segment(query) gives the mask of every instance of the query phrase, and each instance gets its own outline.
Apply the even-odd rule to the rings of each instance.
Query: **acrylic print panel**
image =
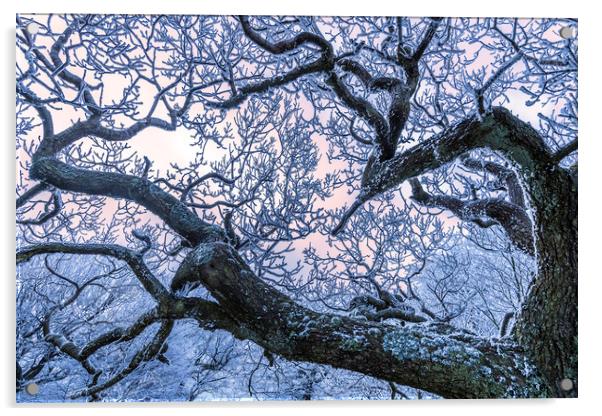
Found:
[[[577,397],[577,23],[574,19],[80,15],[18,15],[16,24],[17,288],[17,402],[490,398]]]

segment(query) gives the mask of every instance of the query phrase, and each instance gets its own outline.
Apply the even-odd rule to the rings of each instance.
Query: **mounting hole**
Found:
[[[25,389],[28,394],[34,396],[32,395],[37,395],[39,392],[39,385],[38,385],[35,383],[31,383],[27,385]]]
[[[27,26],[27,31],[32,35],[34,35],[38,33],[39,31],[39,25],[35,23],[29,23]]]
[[[574,36],[574,32],[573,28],[569,26],[566,26],[561,28],[559,33],[562,38],[565,39],[572,39]]]
[[[567,392],[572,390],[574,386],[574,384],[572,380],[567,378],[565,378],[560,381],[560,387],[563,391],[567,391]]]

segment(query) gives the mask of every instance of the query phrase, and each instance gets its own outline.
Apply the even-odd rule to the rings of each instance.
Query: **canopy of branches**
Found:
[[[61,15],[21,15],[17,17],[16,55],[17,177],[17,393],[18,401],[271,399],[473,397],[523,397],[563,395],[557,388],[558,377],[576,380],[576,342],[558,350],[563,369],[545,367],[534,343],[539,337],[521,328],[550,328],[528,308],[541,293],[572,293],[564,287],[549,287],[543,260],[565,267],[571,289],[576,278],[576,222],[566,219],[576,213],[577,137],[577,40],[560,37],[562,27],[577,27],[571,19],[470,19],[458,18]],[[571,343],[577,312],[568,327],[548,330]],[[24,388],[32,382],[41,386],[39,395],[29,396]],[[546,249],[575,256],[551,261]],[[566,232],[552,226],[566,223],[574,228]]]

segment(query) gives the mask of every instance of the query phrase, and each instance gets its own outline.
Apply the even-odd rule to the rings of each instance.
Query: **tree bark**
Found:
[[[537,370],[524,355],[521,347],[512,342],[487,340],[444,323],[388,325],[341,316],[315,312],[301,306],[257,277],[228,243],[208,243],[197,246],[184,260],[172,282],[172,289],[177,289],[196,280],[206,287],[217,301],[239,326],[236,336],[253,341],[267,350],[289,359],[324,364],[355,371],[382,379],[425,390],[449,398],[540,397],[548,393],[545,384],[537,374]]]
[[[577,293],[578,263],[578,215],[577,180],[576,175],[557,166],[552,166],[546,171],[541,171],[538,177],[541,185],[530,189],[531,203],[535,209],[536,221],[535,231],[537,251],[538,275],[534,281],[514,328],[514,335],[519,343],[524,346],[529,356],[541,370],[555,397],[577,397],[578,377],[577,371],[578,341],[578,298]],[[564,378],[573,382],[573,389],[565,391],[559,385]]]

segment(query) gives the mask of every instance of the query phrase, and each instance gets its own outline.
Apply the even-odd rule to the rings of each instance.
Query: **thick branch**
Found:
[[[378,111],[366,100],[357,97],[353,95],[336,74],[332,72],[327,80],[339,98],[347,105],[362,116],[376,131],[379,137],[380,142],[387,141],[389,134],[389,129],[386,121]],[[357,76],[368,90],[372,90],[376,88],[383,89],[387,88],[374,82],[376,81],[364,67],[355,61],[350,59],[345,58],[338,61],[337,64],[342,70]]]
[[[225,100],[217,102],[206,102],[208,106],[219,108],[232,108],[241,103],[251,94],[264,92],[272,88],[284,85],[306,75],[318,72],[331,70],[334,64],[334,58],[332,46],[323,38],[317,35],[307,32],[303,32],[294,37],[294,38],[273,43],[262,37],[253,29],[249,23],[247,16],[240,16],[239,19],[245,35],[260,47],[273,54],[280,55],[294,50],[305,45],[312,45],[316,47],[320,50],[320,56],[312,62],[299,66],[285,74],[277,75],[268,79],[240,87],[235,95]]]
[[[212,295],[239,326],[239,334],[271,351],[288,359],[308,361],[356,371],[390,381],[427,390],[446,397],[475,397],[536,396],[543,393],[535,384],[538,377],[524,375],[516,365],[517,360],[524,362],[519,352],[504,344],[496,344],[463,332],[458,332],[446,324],[420,325],[409,324],[402,328],[371,322],[363,322],[340,316],[316,313],[299,305],[258,278],[231,246],[221,243],[210,243],[199,246],[186,257],[175,277],[174,281],[198,281],[208,288]]]
[[[481,118],[474,116],[430,139],[424,141],[389,160],[373,164],[371,174],[365,178],[364,183],[356,202],[352,206],[355,211],[358,207],[357,203],[361,204],[377,195],[396,187],[411,178],[443,166],[469,151],[480,148],[486,148],[499,152],[518,167],[528,190],[539,188],[542,175],[554,166],[555,162],[538,133],[531,126],[512,115],[508,110],[498,107]],[[344,213],[343,218],[348,221],[349,215]],[[338,226],[335,230],[339,231],[343,228]]]
[[[82,359],[87,359],[97,351],[104,347],[116,342],[124,342],[132,340],[142,333],[146,328],[158,320],[159,318],[156,308],[141,315],[133,324],[126,328],[122,328],[118,327],[99,336],[89,342],[81,349],[79,354]]]
[[[44,157],[54,156],[57,152],[79,140],[88,136],[94,136],[109,141],[125,141],[130,139],[143,130],[148,127],[156,127],[164,130],[173,131],[176,127],[176,123],[175,116],[173,116],[170,122],[154,117],[139,121],[124,129],[113,129],[102,126],[99,119],[95,117],[82,121],[77,122],[63,131],[54,135],[45,136],[35,154],[33,159]]]
[[[496,176],[501,180],[506,182],[507,191],[510,202],[523,208],[526,208],[524,193],[518,175],[510,168],[506,167],[494,162],[479,160],[470,157],[464,156],[461,159],[464,166],[474,170],[486,171]]]
[[[391,97],[391,103],[386,120],[367,100],[354,96],[333,71],[327,81],[339,98],[368,122],[375,130],[377,134],[377,142],[380,147],[380,160],[386,160],[392,158],[395,153],[399,137],[410,111],[409,99],[415,90],[407,86],[398,79],[387,77],[373,78],[367,70],[358,63],[350,59],[341,59],[337,63],[341,69],[353,74],[360,79],[368,90],[383,90],[388,92]]]
[[[225,242],[225,234],[220,228],[205,222],[187,208],[185,204],[150,181],[140,177],[109,172],[90,171],[71,166],[53,158],[45,158],[34,161],[30,171],[32,178],[44,181],[66,191],[128,199],[141,205],[164,220],[173,230],[195,245],[203,241],[221,240]]]
[[[367,313],[364,315],[368,319],[374,321],[380,321],[388,319],[398,319],[407,322],[421,323],[427,321],[427,318],[416,314],[410,311],[399,308],[390,307],[373,313]]]
[[[385,143],[388,141],[389,133],[387,122],[377,110],[365,99],[353,95],[334,71],[331,71],[326,81],[331,87],[336,94],[345,104],[356,112],[367,121],[370,126],[374,129],[377,135],[377,139],[379,143]]]
[[[246,36],[262,48],[273,54],[282,54],[293,50],[300,46],[307,44],[312,44],[322,50],[331,50],[332,46],[323,38],[310,32],[303,32],[299,34],[292,39],[279,41],[280,42],[273,43],[257,34],[250,24],[247,16],[239,16],[239,20],[242,28]]]
[[[412,178],[410,182],[413,194],[411,198],[423,205],[448,209],[462,220],[472,222],[480,226],[488,226],[489,224],[484,218],[493,220],[503,228],[512,242],[519,248],[532,255],[534,254],[534,243],[532,235],[532,224],[525,210],[516,204],[500,199],[481,199],[466,201],[451,196],[430,194],[423,189],[418,179]]]

